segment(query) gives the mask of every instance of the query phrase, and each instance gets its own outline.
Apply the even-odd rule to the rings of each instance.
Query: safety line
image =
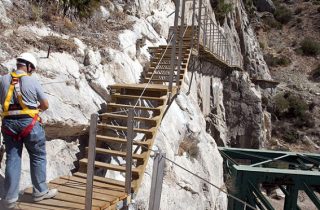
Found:
[[[257,210],[257,208],[256,208],[244,201],[228,193],[228,192],[212,183],[205,179],[194,173],[182,166],[170,159],[162,155],[160,154],[162,153],[157,153],[159,154],[165,159],[173,164],[189,173],[205,182],[210,185],[214,187],[220,191],[224,193],[229,197],[230,197],[248,207],[254,210]]]
[[[159,155],[165,159],[166,160],[170,162],[180,168],[184,170],[194,176],[200,179],[205,182],[214,187],[220,191],[226,194],[228,197],[233,198],[233,199],[254,210],[259,210],[246,202],[234,196],[223,189],[214,184],[202,177],[192,172],[174,161],[162,155],[159,151],[148,148],[146,145],[140,145],[148,150],[153,152]],[[133,142],[138,143],[140,142],[136,140],[132,140],[134,141]],[[161,132],[160,133],[163,135]]]

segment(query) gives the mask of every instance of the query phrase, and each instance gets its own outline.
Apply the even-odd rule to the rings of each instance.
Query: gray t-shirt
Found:
[[[42,101],[47,99],[47,98],[39,82],[35,77],[31,76],[24,76],[20,78],[20,86],[22,97],[23,103],[28,106],[34,107],[38,107],[37,102]],[[12,75],[8,74],[3,76],[0,79],[0,95],[1,105],[3,105],[10,85],[11,83],[11,76]],[[14,101],[18,102],[14,94],[10,103],[10,104],[14,104]],[[17,70],[16,73],[21,74],[25,72],[21,70]]]

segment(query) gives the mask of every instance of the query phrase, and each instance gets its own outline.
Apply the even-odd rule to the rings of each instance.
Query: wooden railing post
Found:
[[[179,37],[179,47],[177,69],[176,82],[176,86],[179,87],[180,85],[180,76],[182,56],[182,49],[184,33],[184,22],[185,8],[185,4],[186,0],[182,0],[182,4],[181,21]]]
[[[199,54],[200,41],[200,37],[201,25],[201,20],[202,16],[201,18],[202,12],[202,0],[199,0],[199,7],[198,5],[199,9],[198,24],[198,33],[197,38],[198,38],[197,42],[198,40],[197,46],[197,50]]]
[[[179,16],[180,4],[180,0],[174,0],[176,1],[175,8],[175,15],[173,37],[173,42],[171,45],[171,69],[169,79],[169,85],[168,89],[169,89],[168,103],[170,103],[171,99],[173,83],[173,78],[174,72],[176,65],[175,66],[176,60],[176,48],[177,30]]]
[[[224,41],[224,45],[223,49],[224,47],[223,54],[223,60],[226,61],[226,52],[227,44],[227,40],[225,37]]]
[[[204,22],[204,30],[203,43],[204,47],[206,47],[207,41],[207,20],[208,14],[207,7],[205,7],[205,12],[204,19],[205,17]]]
[[[98,114],[92,114],[91,117],[90,124],[89,139],[88,158],[87,173],[86,192],[86,196],[85,198],[86,202],[85,206],[85,210],[91,210],[92,208],[92,198],[93,188],[94,170],[95,166],[96,146],[96,134],[97,128]]]
[[[160,203],[162,187],[164,173],[165,159],[164,157],[166,156],[165,153],[157,153],[154,159],[153,168],[152,178],[150,195],[149,202],[149,210],[159,210],[160,208]]]
[[[215,32],[217,33],[215,34],[216,40],[216,50],[215,54],[218,55],[219,45],[218,46],[219,40],[219,31],[217,26]]]
[[[195,12],[196,2],[197,1],[193,0],[193,4],[192,9],[193,13],[192,14],[192,32],[191,47],[190,45],[191,52],[194,46],[194,40],[195,36],[194,31],[195,33],[194,29],[195,25]]]
[[[211,46],[210,48],[211,44],[211,35],[212,27],[211,22],[211,18],[209,18],[209,39],[208,48],[210,52],[211,50]]]
[[[134,135],[133,137],[134,131],[133,132],[134,118],[134,110],[135,109],[131,108],[128,110],[127,127],[127,136],[126,155],[126,165],[125,184],[125,191],[128,196],[128,198],[124,201],[126,202],[131,199],[131,192],[132,172],[132,155],[133,139]],[[124,203],[124,206],[127,207],[128,203]]]

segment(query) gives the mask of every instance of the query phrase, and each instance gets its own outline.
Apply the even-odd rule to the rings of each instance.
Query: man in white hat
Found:
[[[6,150],[5,190],[4,203],[7,208],[14,208],[18,199],[19,191],[19,185],[21,170],[21,156],[24,143],[30,157],[30,166],[31,178],[33,186],[33,198],[34,202],[53,197],[58,193],[57,189],[53,189],[49,190],[46,180],[46,156],[45,141],[46,143],[45,132],[40,123],[39,110],[45,111],[49,107],[47,98],[40,84],[35,77],[31,76],[32,72],[37,68],[37,60],[31,53],[22,53],[17,59],[17,70],[8,74],[3,76],[0,80],[0,101],[3,109],[2,118],[2,126],[1,130],[4,138]]]

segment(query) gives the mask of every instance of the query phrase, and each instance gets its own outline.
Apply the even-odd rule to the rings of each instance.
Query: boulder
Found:
[[[276,8],[272,0],[255,0],[255,4],[258,11],[261,12],[267,12],[274,13]]]
[[[0,23],[2,23],[4,25],[9,25],[12,21],[7,17],[5,5],[1,0],[0,3]]]
[[[103,6],[100,6],[100,10],[102,18],[106,20],[110,18],[110,13],[108,9],[107,11],[107,8]]]

